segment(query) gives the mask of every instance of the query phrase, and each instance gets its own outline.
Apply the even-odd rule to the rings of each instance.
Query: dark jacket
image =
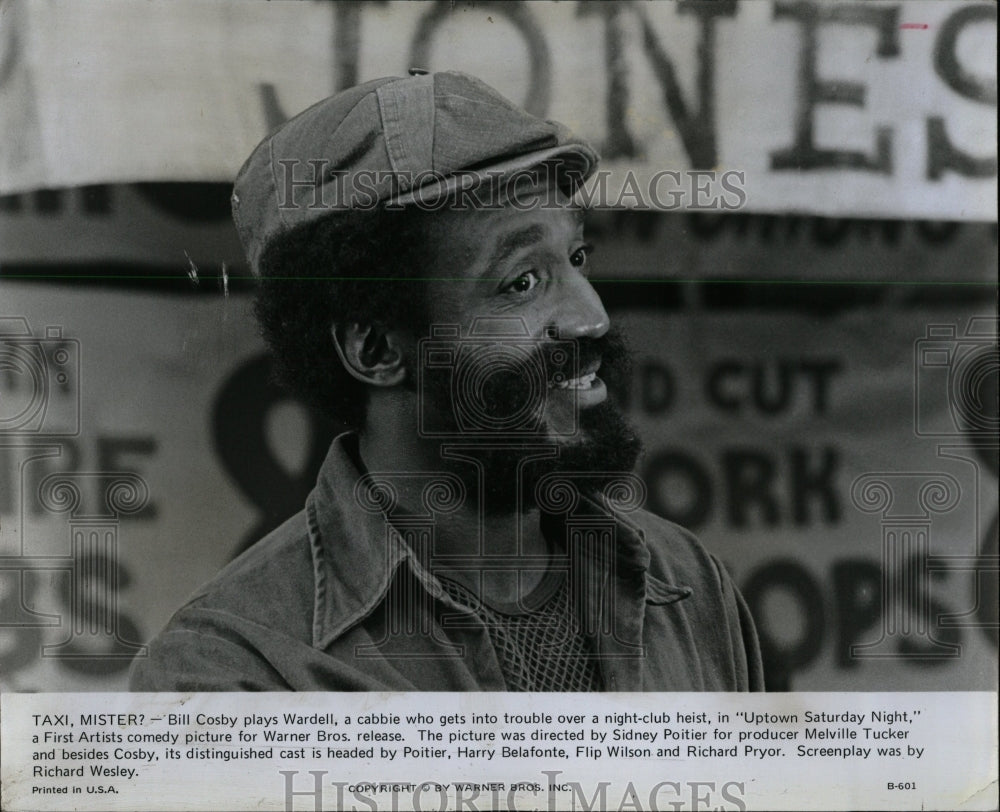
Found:
[[[340,691],[425,690],[445,691],[506,690],[487,627],[448,595],[385,515],[359,505],[354,488],[361,475],[347,450],[352,434],[336,438],[305,508],[230,564],[183,606],[150,646],[148,657],[135,660],[130,686],[137,691],[327,690]],[[764,689],[756,631],[745,604],[724,569],[688,531],[642,510],[619,516],[600,502],[585,498],[563,522],[568,553],[564,559],[606,691],[739,691]]]

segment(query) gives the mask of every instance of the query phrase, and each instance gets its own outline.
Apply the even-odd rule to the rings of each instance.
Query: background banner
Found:
[[[676,298],[677,283],[700,280],[765,281],[895,283],[898,299],[919,296],[924,285],[937,286],[933,297],[972,295],[988,296],[997,238],[996,224],[932,220],[909,221],[861,218],[707,212],[665,212],[594,209],[589,214],[588,231],[599,243],[595,273],[600,279],[667,282],[673,290],[660,286],[657,299]],[[0,271],[5,278],[29,275],[70,280],[88,276],[127,276],[130,282],[186,282],[193,266],[201,277],[248,276],[246,261],[232,222],[229,199],[231,184],[206,182],[101,185],[0,196]],[[838,300],[837,288],[824,288],[813,303],[816,307]],[[788,301],[810,297],[808,284],[785,297]]]
[[[995,352],[996,328],[989,301],[899,302],[896,290],[851,289],[856,300],[811,313],[802,300],[741,301],[729,284],[665,289],[703,300],[695,307],[624,283],[606,283],[601,290],[637,352],[630,390],[619,392],[647,447],[638,469],[648,487],[647,507],[694,530],[731,570],[754,610],[765,651],[768,685],[772,690],[987,689],[997,680],[997,452],[966,407],[990,401],[981,381]],[[3,434],[0,440],[0,685],[6,690],[121,689],[130,660],[194,589],[279,521],[300,509],[336,427],[291,399],[269,382],[269,364],[249,313],[250,296],[213,289],[167,293],[6,281],[0,352]],[[920,530],[922,541],[891,542],[900,527]]]
[[[996,3],[922,0],[678,0],[674,2],[265,2],[261,0],[0,0],[0,670],[3,808],[307,808],[352,781],[360,804],[464,809],[473,781],[507,794],[472,807],[628,808],[995,808],[1000,559],[998,467]],[[188,596],[281,521],[301,509],[333,437],[343,428],[278,389],[252,314],[253,284],[229,212],[234,174],[260,138],[294,114],[343,87],[413,69],[469,71],[536,114],[565,122],[600,150],[602,171],[585,190],[590,279],[635,353],[632,375],[613,392],[645,443],[638,467],[649,509],[691,529],[728,569],[752,609],[763,650],[767,694],[600,694],[587,699],[519,694],[212,694],[126,694],[128,668]],[[530,748],[463,750],[489,735]],[[272,741],[273,754],[239,754],[246,744]],[[571,741],[575,748],[557,757],[534,748]],[[630,746],[597,754],[608,734]]]
[[[460,69],[480,76],[534,113],[562,121],[599,147],[611,175],[596,185],[594,199],[606,205],[640,208],[744,208],[748,210],[965,220],[996,218],[996,7],[994,3],[888,2],[735,2],[389,3],[383,2],[274,4],[252,0],[130,2],[126,0],[4,0],[0,12],[0,122],[19,137],[0,139],[0,192],[132,181],[230,181],[254,145],[275,125],[339,88],[417,67],[431,70]],[[675,175],[684,169],[729,173],[730,190],[720,197],[695,174]]]
[[[746,171],[744,211],[645,211],[628,203],[590,212],[593,281],[637,353],[633,379],[619,395],[646,443],[640,466],[650,508],[694,530],[730,568],[757,616],[772,690],[983,689],[997,677],[996,323],[995,5],[940,3],[483,3],[52,3],[34,0],[0,4],[0,116],[15,138],[0,139],[0,217],[0,686],[5,690],[90,690],[123,688],[128,663],[192,591],[252,542],[301,507],[336,426],[277,390],[250,312],[250,285],[229,212],[230,180],[239,163],[266,130],[337,87],[416,66],[474,71],[532,109],[566,121],[600,144],[610,168],[641,178],[662,166]]]

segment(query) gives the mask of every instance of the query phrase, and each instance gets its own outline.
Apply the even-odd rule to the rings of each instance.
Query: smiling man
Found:
[[[596,167],[598,155],[561,125],[532,117],[471,76],[414,72],[408,77],[375,80],[324,100],[288,122],[259,145],[236,178],[233,215],[260,287],[256,313],[287,385],[352,428],[334,441],[305,509],[238,558],[183,606],[132,670],[136,690],[710,690],[731,691],[763,688],[754,626],[726,571],[688,532],[641,509],[643,485],[631,472],[640,444],[607,393],[627,377],[627,353],[588,277],[588,245],[573,194]]]

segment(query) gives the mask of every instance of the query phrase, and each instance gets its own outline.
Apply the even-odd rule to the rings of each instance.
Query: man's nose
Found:
[[[574,339],[584,337],[599,338],[609,331],[610,319],[597,292],[586,277],[574,268],[567,276],[562,290],[555,320],[560,338]]]

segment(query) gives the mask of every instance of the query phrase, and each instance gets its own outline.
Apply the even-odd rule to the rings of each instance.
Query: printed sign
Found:
[[[976,415],[961,411],[979,396],[996,338],[996,321],[954,308],[881,309],[876,306],[819,318],[795,313],[616,311],[637,355],[630,389],[619,393],[646,444],[638,469],[647,486],[646,507],[694,531],[730,568],[753,610],[764,647],[768,683],[771,690],[985,689],[996,679],[996,557],[997,471]],[[269,381],[269,366],[243,295],[155,295],[6,283],[4,304],[21,317],[3,319],[0,462],[0,609],[5,690],[122,688],[129,662],[190,593],[245,547],[301,508],[336,427],[291,399]],[[890,536],[906,525],[923,539],[888,547]],[[909,592],[890,579],[913,577]]]
[[[596,178],[588,195],[604,205],[662,210],[711,209],[986,220],[996,219],[996,5],[991,3],[853,2],[504,3],[454,7],[453,3],[367,3],[163,2],[22,0],[6,5],[0,21],[0,120],[19,137],[0,141],[0,193],[98,183],[144,181],[230,181],[255,144],[281,121],[340,88],[416,67],[434,71],[456,68],[479,76],[534,113],[564,122],[599,148],[608,174]]]

